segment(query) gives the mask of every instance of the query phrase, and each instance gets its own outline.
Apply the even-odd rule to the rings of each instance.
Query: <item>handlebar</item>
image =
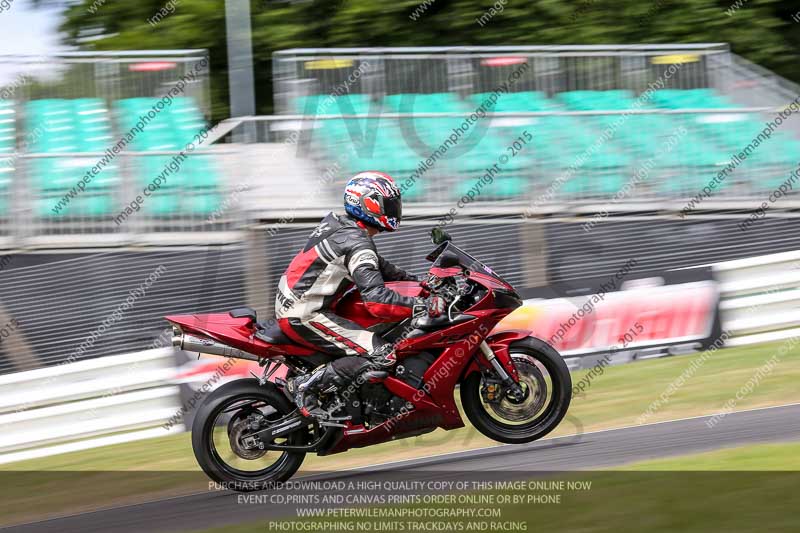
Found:
[[[471,293],[473,289],[463,272],[461,275],[441,278],[430,273],[426,281],[421,282],[421,286],[429,293],[443,298],[447,306],[446,318],[452,323],[454,314],[458,312],[455,308],[456,304],[461,301],[463,297]],[[453,280],[454,287],[447,280]]]

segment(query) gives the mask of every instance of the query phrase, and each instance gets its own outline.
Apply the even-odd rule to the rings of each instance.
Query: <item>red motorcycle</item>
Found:
[[[462,406],[470,422],[483,434],[502,443],[527,443],[541,438],[555,428],[566,414],[571,400],[571,378],[564,360],[552,346],[524,331],[506,331],[490,334],[498,322],[523,303],[517,293],[498,274],[456,246],[440,227],[431,231],[436,249],[426,258],[432,262],[426,282],[391,282],[386,286],[409,297],[435,293],[449,302],[446,316],[409,318],[398,323],[385,323],[368,312],[355,288],[340,296],[333,311],[381,335],[395,345],[398,364],[389,372],[368,371],[345,390],[330,390],[320,395],[320,403],[329,416],[324,419],[304,417],[283,392],[284,380],[271,377],[284,364],[288,377],[311,371],[331,357],[294,343],[282,333],[274,320],[260,324],[252,308],[239,308],[227,314],[168,316],[175,333],[172,344],[184,350],[257,361],[265,368],[260,379],[241,379],[226,384],[213,391],[197,410],[192,430],[193,449],[198,462],[208,476],[234,490],[257,490],[291,478],[309,452],[325,455],[427,433],[439,428],[450,430],[464,427],[454,396],[458,384]]]

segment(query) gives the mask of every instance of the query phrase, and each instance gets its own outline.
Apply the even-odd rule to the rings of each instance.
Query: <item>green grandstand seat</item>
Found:
[[[111,194],[93,194],[85,193],[72,199],[69,204],[56,214],[51,210],[61,200],[62,195],[51,195],[40,197],[36,200],[36,214],[41,217],[46,218],[75,217],[94,217],[107,216],[113,212],[113,202]]]
[[[293,100],[292,105],[294,112],[298,114],[315,115],[323,114],[328,115],[359,114],[365,114],[370,111],[371,103],[370,96],[365,94],[352,93],[337,96],[326,94],[311,95],[302,97],[297,97]]]
[[[518,198],[525,194],[528,181],[520,177],[505,177],[499,176],[493,178],[493,182],[483,185],[479,195],[475,196],[475,201],[487,201],[514,198]],[[480,176],[471,176],[460,181],[454,192],[454,198],[460,198],[469,192],[480,178]]]
[[[712,89],[702,88],[700,89],[664,89],[656,91],[652,94],[651,102],[658,107],[674,109],[695,108],[712,108],[735,107],[724,97],[715,93]]]
[[[219,196],[215,194],[192,194],[182,198],[181,203],[181,209],[184,214],[207,216],[219,208],[220,202]]]
[[[26,150],[33,153],[54,154],[76,152],[102,152],[114,141],[108,110],[102,100],[93,98],[82,98],[73,100],[57,99],[32,100],[25,104],[26,130]],[[58,213],[53,213],[52,209],[100,159],[98,155],[88,156],[37,158],[30,160],[30,182],[38,198],[36,210],[37,215],[45,217],[77,216],[84,217],[106,216],[113,211],[111,190],[119,184],[118,165],[112,161],[100,167],[100,171],[70,203]]]
[[[611,90],[609,91],[572,91],[559,93],[557,98],[565,104],[569,109],[576,110],[620,110],[630,108],[634,102],[633,94],[629,91],[619,90]]]
[[[81,169],[76,170],[70,166],[70,161],[51,158],[38,158],[30,161],[31,179],[31,183],[37,194],[54,194],[56,193],[65,194],[69,192],[83,176],[85,171]]]
[[[221,180],[212,154],[202,154],[200,147],[180,163],[179,169],[166,171],[173,160],[173,155],[139,156],[133,164],[138,186],[145,187],[162,174],[165,180],[160,189],[150,196],[146,202],[148,214],[160,217],[168,217],[172,215],[203,215],[214,210],[219,203],[217,191]],[[195,141],[195,136],[206,126],[202,114],[193,99],[188,97],[178,97],[145,126],[133,143],[134,149],[141,151],[181,151],[187,144]],[[126,131],[134,125],[140,115],[144,114],[159,100],[148,98],[132,98],[116,101],[114,106],[120,131]],[[182,198],[197,198],[194,200],[176,200]]]
[[[183,173],[183,182],[185,187],[189,187],[196,190],[205,189],[213,189],[217,187],[218,183],[218,175],[217,175],[213,157],[202,155],[190,155],[183,163],[179,173]]]
[[[330,114],[334,112],[341,114],[364,114],[369,113],[372,106],[369,95],[353,93],[333,97],[330,104],[325,104],[323,99],[323,105],[330,105],[331,108],[324,108],[325,113]]]
[[[490,188],[498,198],[508,198],[525,193],[531,180],[562,172],[580,158],[580,167],[560,190],[564,197],[607,197],[616,193],[644,163],[660,151],[667,137],[683,126],[688,130],[685,137],[667,153],[659,153],[643,187],[667,195],[689,194],[703,186],[730,161],[731,154],[745,146],[763,127],[763,120],[752,114],[730,117],[689,114],[631,114],[620,124],[619,115],[573,116],[551,116],[491,119],[489,131],[482,138],[468,136],[472,145],[457,158],[439,160],[435,174],[446,176],[450,172],[462,178],[451,191],[458,198],[471,188],[470,182],[495,163],[508,145],[527,130],[533,136],[518,156],[509,160]],[[404,121],[383,120],[380,124],[342,120],[325,121],[316,140],[327,155],[353,170],[383,168],[398,176],[411,175],[428,148],[432,151],[446,140],[453,128],[461,125],[463,117],[435,118],[414,116]],[[492,107],[495,112],[559,110],[624,110],[639,106],[636,93],[626,90],[583,90],[559,93],[551,100],[541,92],[525,91],[500,95]],[[770,177],[781,175],[776,169],[788,167],[800,147],[800,142],[784,132],[778,132],[751,157],[748,163],[727,180],[719,188],[750,186],[759,189],[759,169],[765,170]],[[453,112],[465,116],[491,97],[492,93],[471,94],[466,101],[451,93],[389,94],[382,99],[384,110],[394,112]],[[732,107],[727,98],[708,88],[692,89],[666,89],[657,91],[640,107],[673,109],[702,108],[714,109]],[[420,180],[408,193],[408,199],[424,200],[426,192],[442,187],[429,176]],[[362,134],[371,128],[378,131],[370,153],[353,138],[353,131]],[[324,95],[316,95],[294,103],[313,108]],[[615,129],[614,136],[596,146],[605,129],[613,124]],[[408,148],[415,135],[422,147]],[[487,190],[480,195],[484,199],[492,198]],[[463,147],[466,140],[463,136],[458,143]]]
[[[167,217],[171,215],[176,215],[180,213],[179,205],[179,201],[172,191],[162,189],[148,196],[142,207],[144,213],[151,216],[163,217]]]
[[[189,142],[199,130],[206,126],[206,122],[199,108],[191,97],[180,97],[174,99],[172,105],[166,109],[166,113],[174,129],[180,132],[185,132],[191,129],[198,130],[191,133],[185,142]],[[180,139],[186,138],[186,135],[179,135]]]
[[[403,198],[410,201],[420,200],[423,201],[426,199],[426,186],[425,182],[426,178],[423,177],[413,182],[403,193]],[[405,176],[402,181],[405,181]]]

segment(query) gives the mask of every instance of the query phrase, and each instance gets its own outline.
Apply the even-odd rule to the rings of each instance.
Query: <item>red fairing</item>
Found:
[[[519,381],[518,373],[509,353],[509,347],[513,343],[531,336],[531,331],[525,330],[507,330],[497,333],[491,334],[486,339],[487,344],[491,347],[498,360],[515,380]],[[474,359],[466,369],[463,376],[465,377],[474,372],[480,371],[479,363],[483,365],[488,369],[488,362],[481,358],[477,363]]]
[[[407,318],[411,316],[413,311],[411,308],[397,305],[374,302],[366,302],[365,307],[366,305],[367,310],[381,322],[396,322]]]
[[[457,275],[461,273],[461,269],[456,267],[446,268],[434,267],[430,267],[429,273],[436,276],[440,278],[444,278]]]
[[[365,328],[381,323],[390,322],[396,322],[410,316],[411,310],[404,307],[373,303],[365,304],[357,290],[351,290],[346,293],[333,305],[332,310],[335,314],[345,317]],[[410,281],[399,281],[397,282],[386,282],[386,287],[404,296],[411,297],[421,296],[422,288],[418,282]]]
[[[512,286],[508,284],[503,282],[496,277],[476,272],[470,272],[469,278],[475,281],[488,288],[493,289],[509,289],[513,290]]]

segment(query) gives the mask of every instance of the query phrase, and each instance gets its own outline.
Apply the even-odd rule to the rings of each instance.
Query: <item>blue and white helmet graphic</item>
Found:
[[[353,217],[382,231],[393,231],[398,230],[402,216],[402,206],[401,193],[394,181],[388,174],[376,171],[359,172],[349,180],[345,188],[344,199],[344,204],[346,212]]]

